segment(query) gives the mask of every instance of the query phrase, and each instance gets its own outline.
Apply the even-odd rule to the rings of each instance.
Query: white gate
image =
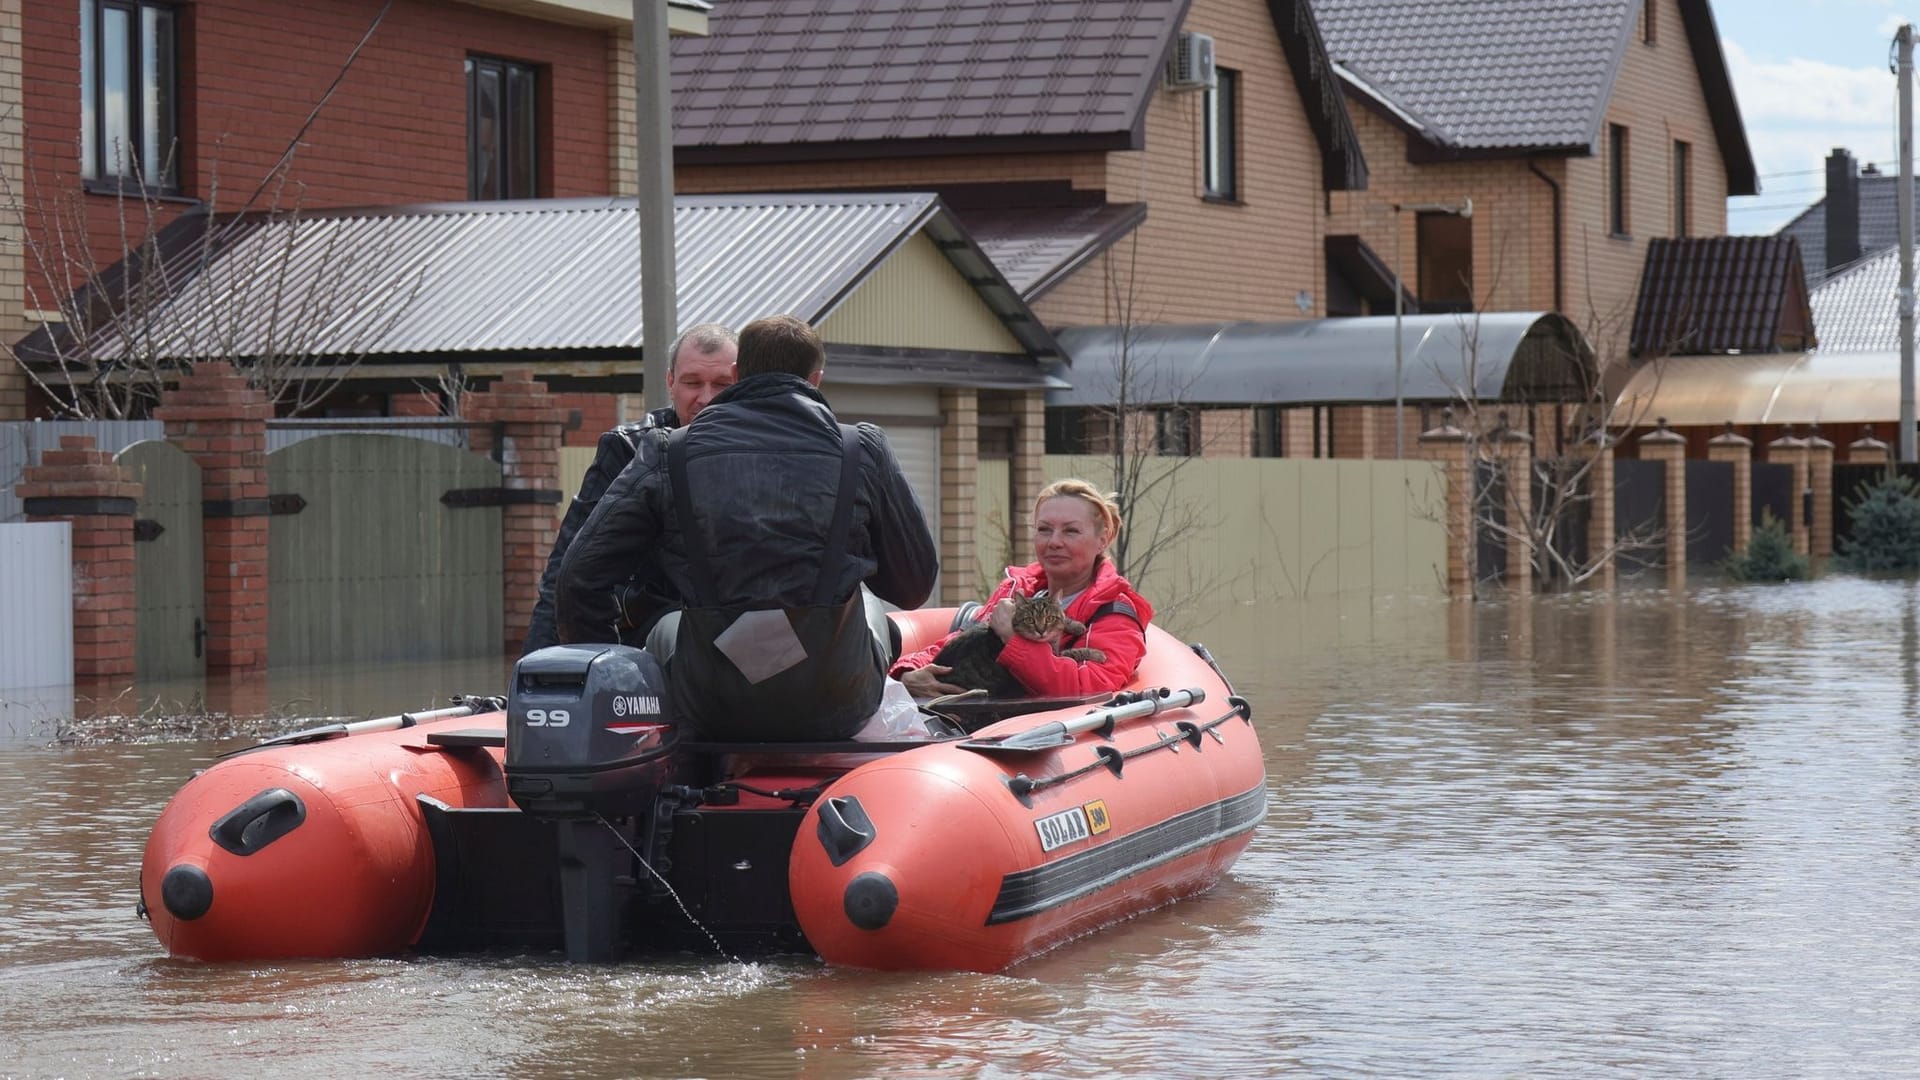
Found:
[[[71,535],[69,523],[63,522],[0,523],[0,689],[55,686],[72,683],[73,664]]]

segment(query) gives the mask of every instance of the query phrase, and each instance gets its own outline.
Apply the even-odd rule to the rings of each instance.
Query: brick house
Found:
[[[1403,251],[1402,275],[1423,310],[1540,310],[1561,312],[1587,333],[1605,361],[1623,355],[1648,242],[1657,237],[1713,236],[1726,232],[1725,198],[1757,192],[1755,169],[1707,0],[1625,0],[1488,5],[1321,0],[1316,4],[1371,171],[1369,191],[1332,198],[1329,233],[1354,235],[1384,257]],[[1434,211],[1394,211],[1395,204],[1456,204],[1472,199],[1471,219]]]
[[[1391,313],[1396,253],[1408,312],[1478,310],[1559,313],[1602,346],[1624,343],[1648,238],[1723,233],[1725,196],[1754,190],[1754,170],[1706,0],[1656,0],[1489,6],[1364,0],[1196,0],[1124,7],[1071,3],[1009,7],[959,0],[908,13],[866,13],[850,2],[791,17],[773,0],[742,0],[714,13],[711,36],[675,46],[677,177],[682,191],[930,187],[943,193],[995,259],[1048,249],[1059,259],[1028,299],[1051,328],[1268,322]],[[1238,409],[1196,408],[1178,419],[1170,452],[1320,454],[1369,458],[1393,443],[1390,413],[1362,403],[1285,407],[1263,422]],[[1208,40],[1218,75],[1212,90],[1188,91],[1166,76],[1196,34]],[[1394,206],[1471,200],[1473,217],[1393,211]],[[1044,59],[1020,45],[1049,42]]]
[[[625,6],[597,0],[400,0],[388,6],[363,0],[317,0],[292,6],[255,0],[88,0],[64,4],[0,4],[0,74],[0,135],[0,177],[31,243],[0,249],[0,332],[12,338],[45,321],[63,253],[51,223],[85,222],[96,266],[112,265],[126,246],[119,216],[161,224],[199,202],[224,210],[416,203],[480,198],[603,195],[617,188],[614,153],[621,98],[630,98],[630,34]],[[31,405],[24,378],[8,364],[0,373],[0,419],[26,415]],[[677,34],[704,32],[706,5],[700,0],[674,0],[669,21]],[[286,188],[270,180],[284,159]],[[116,105],[117,86],[126,86],[127,109]]]

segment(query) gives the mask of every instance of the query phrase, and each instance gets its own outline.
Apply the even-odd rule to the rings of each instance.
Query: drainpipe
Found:
[[[1563,239],[1562,216],[1562,194],[1561,185],[1539,167],[1536,161],[1528,160],[1529,170],[1549,186],[1552,196],[1553,276],[1554,309],[1564,316],[1562,256]]]

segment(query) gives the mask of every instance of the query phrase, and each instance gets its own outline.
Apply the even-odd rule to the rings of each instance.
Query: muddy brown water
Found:
[[[49,748],[45,720],[16,700],[0,743],[0,1076],[1058,1076],[1777,1076],[1920,1075],[1920,587],[1834,578],[1807,586],[1630,592],[1479,606],[1430,601],[1233,607],[1200,632],[1255,704],[1269,772],[1271,815],[1229,880],[1206,896],[1135,919],[997,975],[861,973],[796,958],[741,964],[698,955],[588,969],[550,958],[385,960],[209,966],[166,959],[134,910],[136,868],[146,832],[171,792],[230,739]],[[277,673],[262,687],[185,687],[185,696],[299,713],[362,715],[431,706],[447,693],[497,690],[505,669],[481,662],[349,672]]]

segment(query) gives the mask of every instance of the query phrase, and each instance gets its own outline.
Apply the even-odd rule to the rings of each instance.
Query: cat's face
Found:
[[[1056,646],[1068,631],[1068,620],[1063,609],[1056,599],[1043,591],[1032,597],[1014,596],[1013,631],[1023,637]]]

